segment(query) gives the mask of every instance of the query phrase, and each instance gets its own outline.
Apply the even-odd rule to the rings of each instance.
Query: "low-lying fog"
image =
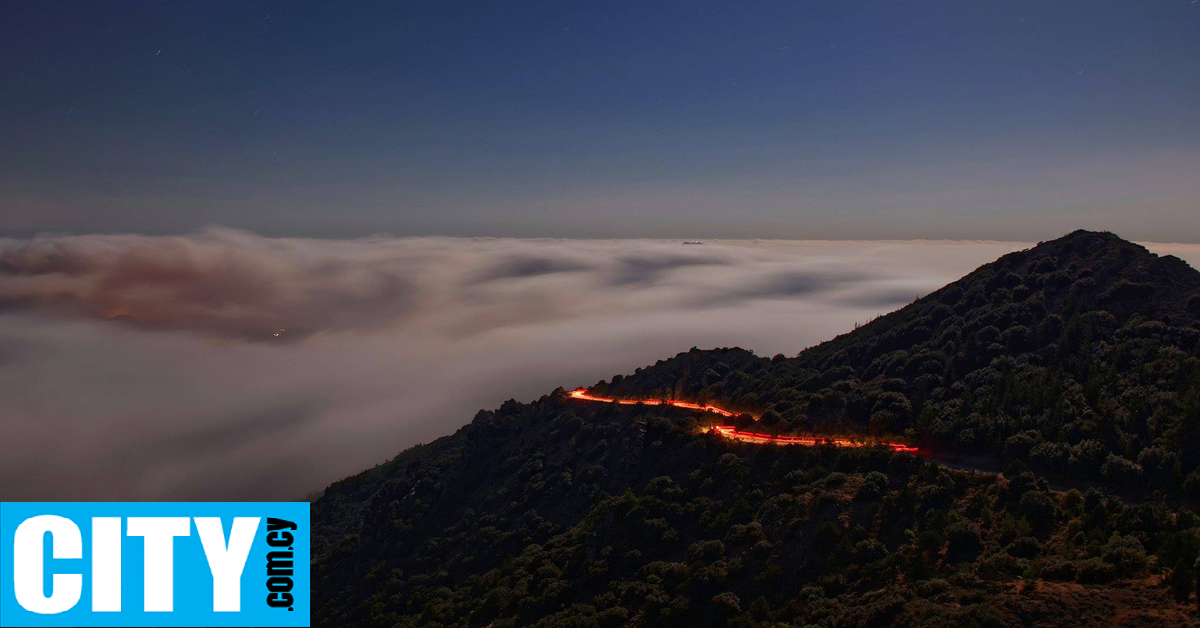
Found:
[[[964,241],[842,242],[800,241],[596,241],[425,238],[340,241],[266,238],[224,229],[184,237],[70,236],[0,241],[0,500],[198,500],[295,499],[388,458],[411,445],[451,433],[482,408],[494,408],[508,398],[528,401],[555,389],[589,384],[689,349],[739,345],[765,355],[792,354],[922,295],[1025,243]],[[1158,253],[1173,253],[1197,264],[1200,245],[1150,245]]]

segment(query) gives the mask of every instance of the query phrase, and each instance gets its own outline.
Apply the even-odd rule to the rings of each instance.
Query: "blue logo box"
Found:
[[[310,626],[310,527],[308,502],[33,503],[4,502],[0,504],[0,626],[161,626],[246,626]]]

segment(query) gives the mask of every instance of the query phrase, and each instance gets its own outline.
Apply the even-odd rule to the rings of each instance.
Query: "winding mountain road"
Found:
[[[768,445],[832,446],[850,448],[882,446],[896,452],[919,454],[918,447],[899,443],[879,442],[871,442],[843,437],[776,435],[764,433],[740,430],[732,426],[717,425],[710,429],[721,437],[741,442]],[[667,405],[675,407],[713,413],[726,417],[733,417],[739,414],[716,406],[676,400],[642,399],[625,399],[602,397],[590,394],[585,388],[577,388],[567,394],[572,399],[591,402],[614,403],[625,405]]]
[[[770,445],[832,446],[847,448],[882,446],[895,452],[918,455],[927,460],[956,470],[1000,477],[1005,476],[998,463],[978,458],[951,458],[928,451],[923,451],[915,446],[899,443],[866,441],[843,437],[776,435],[742,430],[726,425],[715,425],[705,429],[727,439],[751,444]],[[733,417],[742,414],[715,406],[675,400],[641,399],[626,399],[602,397],[588,393],[586,388],[579,388],[567,393],[570,399],[587,402],[616,403],[623,405],[645,405],[656,406],[665,405],[704,412],[710,412],[725,417]],[[1056,493],[1062,493],[1072,489],[1083,491],[1093,487],[1104,488],[1088,482],[1076,481],[1059,477],[1057,482],[1047,482],[1047,488]],[[1128,495],[1112,494],[1125,505],[1141,503],[1144,499]]]

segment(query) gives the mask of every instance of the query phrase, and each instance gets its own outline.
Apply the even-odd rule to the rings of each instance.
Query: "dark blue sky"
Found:
[[[1200,5],[1190,0],[923,2],[831,0],[776,2],[441,2],[247,2],[211,3],[7,2],[0,12],[0,234],[21,236],[41,231],[180,233],[215,224],[279,235],[468,235],[865,238],[949,237],[1046,239],[1076,228],[1106,228],[1135,239],[1200,242]]]

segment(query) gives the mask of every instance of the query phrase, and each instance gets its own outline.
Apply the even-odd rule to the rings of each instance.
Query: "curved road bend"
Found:
[[[900,443],[878,442],[868,442],[841,437],[785,436],[739,430],[732,426],[719,426],[712,426],[711,430],[724,438],[752,444],[819,446],[824,445],[851,448],[867,447],[881,445],[897,452],[914,454],[950,468],[975,473],[1003,476],[1003,472],[998,468],[981,460],[954,459],[937,456],[930,456],[928,452],[921,452],[918,447]],[[733,417],[739,414],[713,405],[706,405],[683,401],[647,399],[621,399],[596,396],[588,393],[586,388],[578,388],[568,393],[569,398],[581,401],[608,403],[615,402],[622,405],[664,405],[713,413],[726,417]],[[1093,485],[1084,481],[1072,485],[1049,482],[1047,487],[1054,492],[1066,492],[1072,488],[1086,490]],[[1113,494],[1118,499],[1128,505],[1143,501],[1126,496]]]
[[[857,448],[881,445],[897,452],[918,454],[918,448],[907,444],[882,442],[878,443],[868,442],[841,437],[829,437],[778,435],[739,430],[732,426],[718,426],[711,427],[712,431],[725,438],[742,442],[757,444],[817,446],[826,445],[848,448]],[[667,405],[680,408],[711,412],[728,418],[739,414],[716,406],[675,400],[639,399],[624,399],[601,397],[590,394],[582,387],[567,393],[571,399],[594,402],[611,403],[615,402],[624,405]]]

